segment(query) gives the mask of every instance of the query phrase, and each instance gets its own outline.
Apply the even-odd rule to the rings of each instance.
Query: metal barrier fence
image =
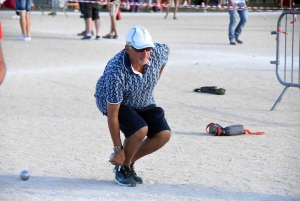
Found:
[[[271,61],[270,64],[276,64],[276,75],[278,80],[281,84],[285,86],[285,87],[280,95],[271,109],[271,111],[274,110],[283,97],[286,91],[290,87],[300,87],[300,34],[299,25],[295,27],[295,23],[300,23],[296,21],[298,15],[300,15],[300,10],[285,10],[279,17],[277,25],[277,31],[272,31],[271,34],[277,35],[276,52],[276,61]],[[283,60],[281,66],[281,60]],[[281,25],[283,21],[283,26]],[[283,37],[283,40],[280,38]],[[296,45],[299,44],[299,47]]]
[[[63,0],[33,0],[36,8],[37,6],[44,16],[43,8],[51,8],[52,10],[52,16],[55,16],[57,11],[60,9],[64,12],[67,17],[69,17],[68,16],[65,9],[67,8],[67,1]]]

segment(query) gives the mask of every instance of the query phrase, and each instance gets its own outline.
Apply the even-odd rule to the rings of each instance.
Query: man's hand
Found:
[[[111,162],[112,165],[122,165],[125,159],[125,155],[124,150],[119,151],[121,152],[115,153],[114,154],[114,155],[112,159],[110,160],[108,161]]]

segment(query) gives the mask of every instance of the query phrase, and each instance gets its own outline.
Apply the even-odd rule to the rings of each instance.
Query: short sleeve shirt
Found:
[[[131,107],[135,109],[141,109],[151,104],[155,104],[154,89],[158,81],[159,76],[162,66],[166,64],[168,60],[169,50],[167,45],[163,44],[155,43],[155,47],[151,51],[150,57],[148,61],[145,65],[142,73],[138,73],[134,72],[131,66],[128,53],[124,49],[112,58],[108,63],[105,68],[103,75],[99,79],[96,85],[96,90],[95,94],[96,102],[98,108],[105,116],[107,113],[107,103],[112,104],[120,104],[125,105]]]

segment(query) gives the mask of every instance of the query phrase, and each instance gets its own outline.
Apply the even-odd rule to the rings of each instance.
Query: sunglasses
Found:
[[[152,49],[152,47],[148,47],[143,49],[135,49],[132,45],[131,47],[137,52],[144,52],[146,49],[146,52],[150,52]]]

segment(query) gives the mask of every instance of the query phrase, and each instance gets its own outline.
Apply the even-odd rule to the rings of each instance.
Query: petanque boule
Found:
[[[111,153],[110,156],[110,160],[112,160],[114,156],[114,153]]]
[[[27,170],[23,170],[20,174],[20,178],[24,181],[28,180],[30,177],[30,175],[28,171]]]

